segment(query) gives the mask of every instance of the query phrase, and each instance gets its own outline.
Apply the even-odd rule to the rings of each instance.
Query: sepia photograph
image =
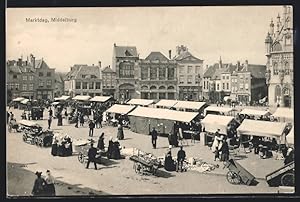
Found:
[[[55,198],[74,196],[154,196],[248,194],[293,195],[295,190],[294,135],[294,50],[293,5],[260,6],[248,5],[235,6],[89,7],[61,7],[7,8],[6,13],[6,168],[6,197]]]

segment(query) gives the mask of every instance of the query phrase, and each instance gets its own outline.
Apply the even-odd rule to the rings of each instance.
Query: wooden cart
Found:
[[[160,165],[159,162],[154,161],[156,160],[146,160],[146,159],[142,157],[137,155],[134,155],[130,157],[130,160],[134,161],[133,170],[134,168],[135,172],[141,175],[147,175],[151,174],[154,175],[156,174],[158,169]]]
[[[295,184],[295,175],[294,171],[295,167],[294,161],[293,161],[288,164],[278,169],[271,173],[266,176],[266,180],[269,185],[270,186],[274,187],[281,186],[294,186]]]
[[[83,141],[80,143],[75,145],[75,149],[77,153],[78,151],[78,161],[83,164],[87,162],[88,158],[88,151],[91,146],[92,141],[89,138],[87,141]],[[101,163],[101,156],[103,156],[107,153],[105,151],[97,150],[96,163]]]
[[[234,184],[243,184],[250,185],[253,181],[255,178],[255,177],[239,164],[239,163],[232,159],[228,159],[224,164],[225,167],[223,168],[227,167],[229,170],[226,176],[229,183]]]

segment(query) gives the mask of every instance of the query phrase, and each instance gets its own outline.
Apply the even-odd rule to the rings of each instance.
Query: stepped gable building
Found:
[[[112,70],[116,72],[116,85],[115,98],[116,98],[123,101],[128,100],[134,98],[138,98],[140,97],[140,93],[136,91],[136,86],[138,82],[139,78],[139,54],[138,56],[136,47],[132,46],[117,46],[115,43],[113,47]]]
[[[283,6],[283,14],[281,17],[278,13],[277,19],[274,25],[273,20],[272,19],[270,25],[265,41],[267,61],[267,70],[266,74],[268,89],[268,101],[270,106],[293,107],[294,105],[294,86],[293,73],[294,69],[293,62],[294,58],[293,53],[293,11],[291,6]]]

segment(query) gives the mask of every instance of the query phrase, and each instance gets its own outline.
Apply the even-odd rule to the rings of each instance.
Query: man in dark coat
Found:
[[[44,195],[44,186],[46,185],[46,181],[41,177],[41,173],[43,172],[37,172],[35,173],[37,177],[35,180],[34,185],[32,191],[32,195],[35,196],[40,196]]]
[[[89,167],[90,162],[93,162],[95,167],[95,170],[97,170],[96,160],[97,150],[97,149],[93,147],[93,143],[92,142],[90,149],[88,151],[88,160],[86,168],[88,169]]]
[[[154,127],[153,128],[151,132],[151,136],[153,148],[156,149],[156,143],[158,134]]]
[[[93,132],[95,127],[95,124],[93,120],[90,120],[89,125],[89,136],[93,137],[91,136],[93,136]]]
[[[184,150],[183,151],[183,146],[180,146],[180,150],[178,151],[177,156],[178,170],[182,171],[180,172],[184,171],[182,169],[184,159],[185,161],[186,155],[186,154]]]

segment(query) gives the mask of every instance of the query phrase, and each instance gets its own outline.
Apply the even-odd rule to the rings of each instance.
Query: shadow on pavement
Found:
[[[248,155],[235,155],[233,156],[232,156],[234,160],[241,160],[249,157],[246,156]]]
[[[34,181],[36,179],[36,175],[32,172],[24,169],[23,166],[27,164],[9,163],[8,161],[7,166],[7,195],[8,197],[13,198],[25,196],[29,197],[33,187]],[[88,195],[108,195],[110,194],[104,192],[85,187],[80,187],[79,188],[80,184],[71,184],[63,182],[64,181],[56,180],[59,178],[55,178],[55,184],[56,194],[57,196]]]
[[[157,177],[168,178],[176,176],[172,174],[163,170],[158,170],[156,174]]]
[[[108,166],[112,165],[119,164],[119,162],[115,161],[105,158],[101,158],[101,165]]]

